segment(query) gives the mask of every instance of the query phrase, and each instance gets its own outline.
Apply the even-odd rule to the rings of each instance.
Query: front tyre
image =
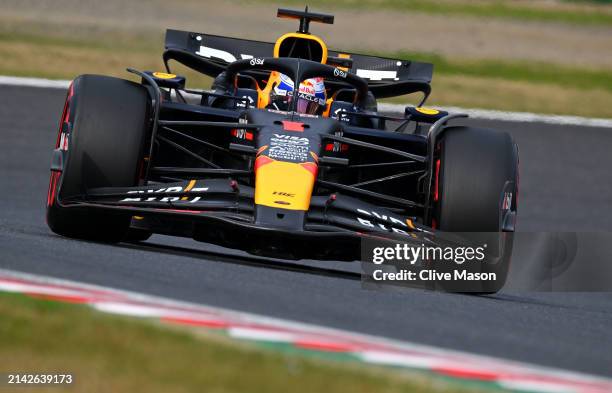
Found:
[[[52,168],[47,204],[47,222],[52,231],[63,236],[106,242],[117,242],[123,239],[129,228],[131,215],[111,213],[88,207],[64,207],[60,202],[82,198],[88,189],[100,187],[128,187],[137,185],[139,171],[142,161],[144,143],[148,130],[149,97],[146,89],[141,85],[122,79],[96,75],[82,75],[74,80],[69,90],[61,120],[56,145],[56,156],[59,149],[65,158],[61,167]]]
[[[513,241],[513,233],[517,207],[518,177],[518,148],[509,134],[501,131],[461,126],[446,128],[435,148],[432,198],[431,202],[433,209],[431,226],[444,232],[453,233],[475,245],[486,247],[486,262],[474,266],[482,268],[482,272],[496,272],[498,281],[484,283],[479,287],[468,282],[456,284],[455,292],[463,287],[468,292],[493,293],[498,291],[506,280],[510,261]]]

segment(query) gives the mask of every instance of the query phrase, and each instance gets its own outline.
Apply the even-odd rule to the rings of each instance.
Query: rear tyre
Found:
[[[103,211],[94,208],[61,206],[58,202],[81,198],[88,189],[99,187],[127,187],[137,185],[145,138],[148,130],[147,122],[149,103],[148,93],[143,86],[129,81],[110,77],[94,75],[83,75],[74,80],[69,92],[61,122],[55,150],[64,150],[65,162],[61,171],[52,171],[48,197],[47,222],[52,231],[63,236],[106,242],[117,242],[122,240],[129,228],[131,216]]]

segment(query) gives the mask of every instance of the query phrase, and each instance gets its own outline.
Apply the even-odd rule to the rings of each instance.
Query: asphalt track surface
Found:
[[[362,289],[356,264],[334,262],[288,261],[253,258],[246,254],[184,239],[155,236],[143,244],[106,245],[63,238],[51,233],[44,220],[51,151],[65,92],[59,89],[28,88],[0,86],[0,126],[2,146],[0,156],[0,268],[80,281],[161,296],[393,338],[612,377],[612,293],[505,293],[488,297],[428,292],[423,290],[375,291]],[[612,231],[612,129],[485,121],[472,122],[510,131],[521,148],[521,183],[519,229],[525,231]]]

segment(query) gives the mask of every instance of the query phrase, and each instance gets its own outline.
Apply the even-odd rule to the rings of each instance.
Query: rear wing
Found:
[[[169,61],[173,60],[204,74],[215,77],[225,69],[228,64],[234,61],[256,57],[269,57],[273,56],[274,43],[168,29],[166,34],[163,58],[166,67],[169,71]],[[433,73],[433,64],[395,59],[329,50],[328,54],[329,58],[350,59],[346,63],[348,71],[367,80],[371,92],[378,98],[392,97],[421,91],[425,96],[424,101],[431,92],[430,85]],[[266,79],[267,75],[258,75],[255,71],[252,76]],[[342,88],[342,82],[329,81],[332,86],[336,84]]]

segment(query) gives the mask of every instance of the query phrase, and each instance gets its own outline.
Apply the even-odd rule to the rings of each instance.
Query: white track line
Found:
[[[490,120],[517,122],[541,123],[562,125],[585,126],[593,127],[612,128],[612,119],[598,118],[591,118],[575,116],[559,115],[548,115],[525,112],[509,112],[496,110],[478,109],[473,109],[457,107],[439,107],[439,109],[453,113],[466,113],[472,118]],[[70,81],[64,80],[56,80],[37,78],[6,76],[0,76],[0,85],[18,86],[48,88],[58,88],[63,89],[68,88]],[[404,114],[405,105],[381,103],[379,107],[380,112],[396,113]]]
[[[576,116],[560,115],[548,115],[525,112],[508,112],[496,110],[478,109],[472,109],[457,107],[438,107],[438,109],[452,113],[463,113],[468,114],[471,118],[478,119],[517,122],[540,123],[563,125],[584,126],[595,127],[612,128],[612,119],[596,118],[589,118]],[[378,105],[380,112],[399,113],[403,114],[406,105],[382,103]]]
[[[55,80],[39,78],[20,77],[8,76],[0,76],[0,85],[19,86],[29,87],[52,88],[68,89],[70,81],[64,80]]]

